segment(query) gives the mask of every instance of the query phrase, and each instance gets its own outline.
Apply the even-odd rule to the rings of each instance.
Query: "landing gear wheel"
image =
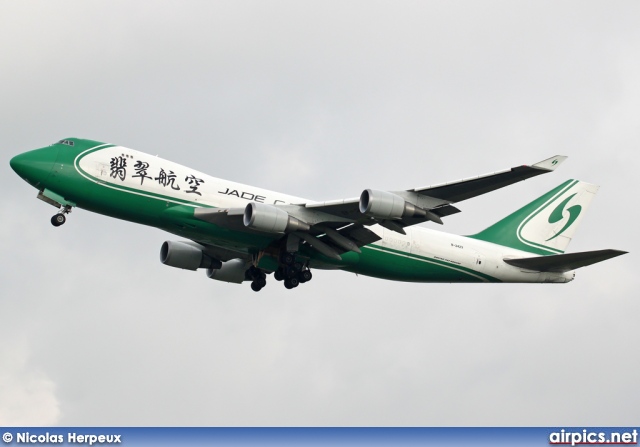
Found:
[[[295,259],[295,255],[292,253],[288,252],[284,252],[281,256],[281,262],[286,265],[290,265],[294,263]]]
[[[256,279],[261,277],[262,273],[257,267],[253,266],[251,266],[248,271],[249,277],[252,279]]]
[[[287,289],[291,289],[297,287],[299,284],[299,280],[296,278],[289,278],[284,281],[284,284]]]
[[[251,282],[251,289],[257,292],[261,290],[262,288],[266,286],[266,280],[264,277],[260,276],[256,278]]]
[[[52,225],[57,227],[62,225],[66,222],[66,218],[64,214],[55,214],[51,219],[51,221]]]
[[[66,214],[69,214],[73,208],[69,205],[65,205],[60,211],[60,212],[52,217],[51,220],[52,225],[57,227],[63,225],[66,221]]]
[[[278,281],[282,281],[284,278],[284,274],[282,270],[282,269],[278,268],[274,273],[274,279]]]
[[[312,274],[310,270],[304,270],[298,275],[300,283],[304,283],[310,281],[312,278]]]

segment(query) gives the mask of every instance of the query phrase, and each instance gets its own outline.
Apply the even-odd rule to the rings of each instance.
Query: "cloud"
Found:
[[[60,404],[56,395],[56,385],[49,377],[30,361],[28,345],[25,340],[15,340],[3,335],[3,343],[0,347],[0,397],[0,425],[7,426],[26,426],[31,425],[42,426],[57,425],[61,419]]]

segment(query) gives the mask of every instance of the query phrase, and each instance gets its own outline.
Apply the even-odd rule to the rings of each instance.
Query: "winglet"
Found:
[[[568,158],[567,156],[557,155],[532,165],[533,168],[542,169],[548,171],[552,171],[556,169],[562,162]]]

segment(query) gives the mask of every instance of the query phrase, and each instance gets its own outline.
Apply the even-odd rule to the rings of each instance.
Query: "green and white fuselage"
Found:
[[[234,282],[255,279],[256,274],[287,271],[282,256],[289,251],[303,268],[340,269],[360,274],[392,280],[420,282],[521,282],[566,283],[574,278],[574,268],[593,263],[562,258],[565,249],[598,187],[579,181],[568,181],[479,234],[464,237],[413,225],[413,220],[436,220],[458,210],[451,206],[453,193],[465,199],[473,187],[469,181],[453,182],[458,189],[440,185],[398,193],[406,203],[402,216],[390,216],[393,211],[382,211],[385,215],[363,212],[362,200],[352,199],[321,203],[220,179],[170,161],[125,147],[88,140],[70,138],[50,146],[17,156],[10,162],[15,171],[40,192],[38,197],[67,211],[74,207],[129,221],[159,228],[188,240],[184,256],[190,256],[189,250],[201,250],[207,261],[194,266],[187,261],[164,262],[173,266],[187,268],[209,267],[210,278]],[[532,268],[535,258],[544,256],[562,267]],[[370,197],[391,197],[387,210],[397,206],[397,194],[370,192]],[[533,165],[537,169],[550,171],[565,157],[558,157],[547,165]],[[260,220],[263,212],[268,224],[249,224],[250,211]],[[222,270],[234,268],[236,274],[215,276],[215,270]],[[482,176],[474,181],[493,181],[491,176]],[[163,246],[163,257],[173,247],[183,245]],[[282,216],[290,221],[283,225]]]

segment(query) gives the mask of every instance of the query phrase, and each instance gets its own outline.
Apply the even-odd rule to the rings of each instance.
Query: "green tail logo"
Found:
[[[567,209],[569,213],[569,218],[567,222],[561,230],[556,234],[550,238],[545,241],[548,241],[554,239],[559,236],[570,227],[573,223],[578,217],[581,212],[582,208],[580,205],[575,205]],[[561,202],[552,212],[548,218],[548,222],[552,224],[556,223],[563,219],[564,215],[564,208],[567,204],[576,194],[576,192]]]

